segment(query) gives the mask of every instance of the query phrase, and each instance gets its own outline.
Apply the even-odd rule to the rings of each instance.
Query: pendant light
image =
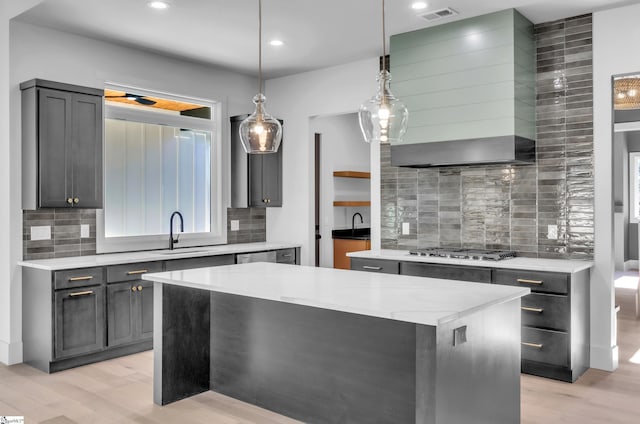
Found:
[[[377,78],[378,84],[378,90],[374,97],[366,101],[361,105],[358,113],[360,126],[362,132],[366,142],[370,143],[377,140],[381,144],[397,143],[402,141],[402,138],[407,129],[408,117],[408,111],[405,105],[392,94],[390,90],[390,85],[391,75],[387,69],[386,50],[385,5],[385,1],[382,0],[382,32],[383,46],[382,69],[379,73]]]
[[[258,94],[252,99],[255,105],[255,109],[253,113],[241,122],[239,129],[240,137],[243,146],[246,152],[252,154],[256,154],[273,153],[277,152],[282,136],[282,128],[280,122],[267,113],[264,108],[264,104],[266,99],[262,92],[262,66],[261,62],[262,52],[262,0],[258,0],[259,34],[258,58],[259,66],[258,77],[259,87]]]

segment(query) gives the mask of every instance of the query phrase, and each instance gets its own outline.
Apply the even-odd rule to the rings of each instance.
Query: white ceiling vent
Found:
[[[449,17],[454,16],[458,14],[454,9],[447,7],[448,8],[440,9],[435,11],[431,11],[420,15],[419,16],[427,21],[432,22],[440,19]]]

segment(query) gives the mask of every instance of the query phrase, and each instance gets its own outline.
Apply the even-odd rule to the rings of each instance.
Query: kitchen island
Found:
[[[308,423],[520,423],[520,298],[530,292],[527,288],[468,283],[457,281],[267,263],[253,263],[150,274],[142,278],[154,281],[154,401],[161,406],[210,389]]]

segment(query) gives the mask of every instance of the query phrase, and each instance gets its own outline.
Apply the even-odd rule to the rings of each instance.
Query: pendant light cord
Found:
[[[262,93],[262,0],[259,0],[259,56],[259,93],[263,94]]]
[[[382,0],[382,22],[383,54],[382,61],[383,66],[382,67],[383,71],[387,71],[386,66],[386,38],[385,17],[385,0]]]

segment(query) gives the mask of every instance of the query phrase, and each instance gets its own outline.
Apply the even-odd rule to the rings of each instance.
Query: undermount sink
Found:
[[[332,230],[332,238],[337,239],[351,239],[366,240],[370,239],[370,228],[356,228],[354,229],[346,229]]]
[[[206,250],[201,250],[203,249],[195,250],[187,248],[182,248],[184,249],[179,249],[156,251],[155,253],[166,255],[184,254],[188,254],[203,253],[208,251]]]

